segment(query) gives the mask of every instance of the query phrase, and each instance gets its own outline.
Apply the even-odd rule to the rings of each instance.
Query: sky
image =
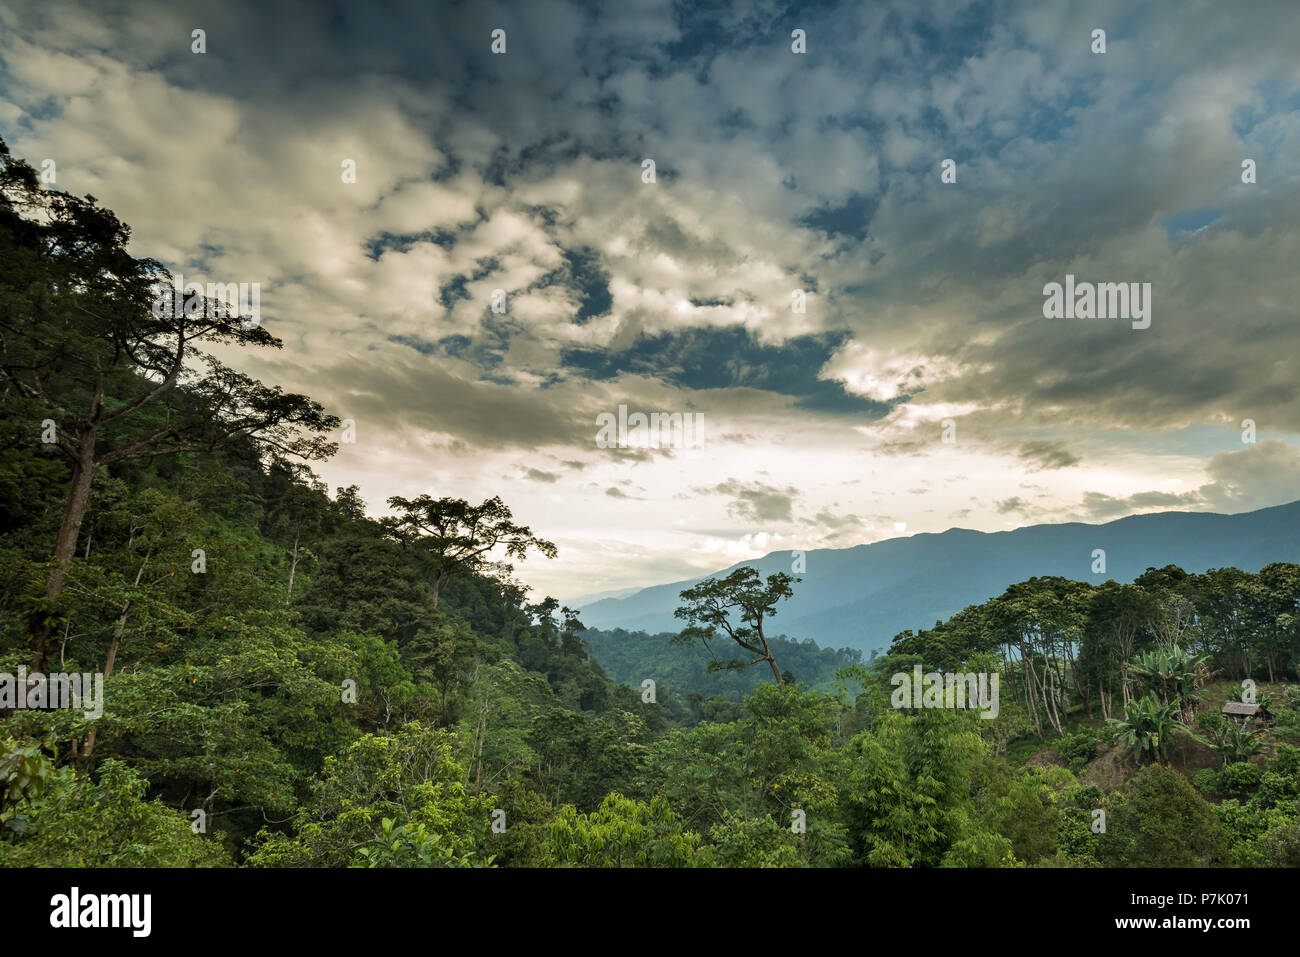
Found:
[[[995,531],[1048,522],[1099,522],[1160,510],[1239,512],[1300,499],[1300,237],[1300,7],[1293,3],[970,2],[822,3],[500,3],[104,2],[76,5],[44,0],[0,4],[0,133],[15,155],[54,172],[56,188],[96,196],[133,228],[131,248],[194,281],[259,283],[261,322],[285,347],[224,357],[260,380],[311,395],[353,425],[354,440],[315,470],[332,489],[355,484],[376,516],[389,496],[500,497],[560,554],[517,564],[518,579],[564,601],[700,575],[778,550],[841,547],[956,527]],[[1150,284],[1149,328],[1124,319],[1046,318],[1045,286],[1075,282]],[[694,443],[652,448],[598,441],[598,416],[637,412],[699,415]]]

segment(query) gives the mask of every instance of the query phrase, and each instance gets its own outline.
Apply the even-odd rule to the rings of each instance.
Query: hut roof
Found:
[[[1223,706],[1222,713],[1232,715],[1255,716],[1260,712],[1260,705],[1256,704],[1249,704],[1233,701],[1229,701]]]

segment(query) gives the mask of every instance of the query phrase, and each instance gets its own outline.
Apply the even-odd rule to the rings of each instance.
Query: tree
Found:
[[[1062,717],[1069,708],[1068,689],[1075,674],[1073,647],[1079,642],[1085,622],[1082,609],[1088,598],[1089,585],[1058,577],[1036,577],[1009,587],[1004,594],[988,603],[987,627],[1005,644],[1004,660],[1018,659],[1023,680],[1022,695],[1039,737],[1043,738],[1042,715],[1046,717],[1059,736],[1064,734]]]
[[[917,655],[927,667],[943,671],[959,670],[959,666],[973,654],[995,651],[997,646],[992,633],[986,626],[987,605],[965,607],[945,621],[937,622],[934,628],[914,633],[910,628],[896,636],[890,648],[891,654],[906,655]]]
[[[598,809],[590,814],[582,814],[568,804],[559,810],[541,847],[542,856],[551,866],[572,867],[691,867],[700,843],[699,834],[683,830],[664,798],[654,798],[648,804],[626,798],[614,791],[606,797]]]
[[[1233,763],[1246,761],[1248,757],[1262,750],[1263,743],[1257,732],[1215,711],[1206,711],[1197,716],[1197,723],[1205,735],[1194,735],[1195,739],[1204,744],[1221,756],[1223,768]]]
[[[761,583],[757,570],[749,566],[742,566],[723,579],[709,578],[679,595],[686,602],[675,611],[675,617],[688,621],[688,626],[672,639],[673,644],[691,645],[697,641],[704,645],[713,659],[709,671],[743,668],[761,662],[768,662],[778,685],[785,684],[764,630],[764,619],[775,616],[777,603],[793,595],[792,583],[801,581],[780,571],[769,576],[765,585]],[[715,640],[719,631],[738,646],[755,656],[749,660],[739,659],[719,660],[709,642]]]
[[[42,188],[31,165],[12,157],[0,140],[0,381],[5,387],[5,414],[52,431],[53,443],[71,464],[71,475],[43,597],[31,623],[37,668],[45,668],[57,601],[63,589],[97,472],[120,461],[193,451],[211,451],[241,441],[284,455],[321,459],[336,448],[319,435],[340,424],[314,401],[261,383],[225,365],[204,349],[230,345],[280,348],[281,343],[264,329],[193,293],[177,308],[170,274],[157,261],[135,259],[126,250],[131,231],[93,199]]]
[[[1179,706],[1185,720],[1190,720],[1201,686],[1213,676],[1208,663],[1211,657],[1207,654],[1194,655],[1175,644],[1167,647],[1163,646],[1138,655],[1129,665],[1129,670],[1138,676],[1159,698],[1161,704]]]
[[[357,851],[357,865],[372,868],[391,867],[412,868],[492,866],[493,859],[490,855],[485,861],[481,861],[474,850],[457,853],[448,849],[447,842],[435,833],[429,831],[425,824],[396,824],[393,818],[383,818],[382,823],[382,834]]]
[[[984,751],[970,715],[939,709],[922,709],[914,716],[892,711],[884,715],[876,728],[857,735],[846,750],[842,801],[857,858],[874,867],[938,866],[955,840],[970,837],[969,824],[971,813],[970,782],[975,776]]]
[[[435,608],[444,585],[452,576],[483,572],[488,566],[488,555],[495,547],[504,547],[507,556],[520,560],[526,559],[528,549],[535,548],[548,558],[555,558],[558,550],[554,544],[533,535],[530,528],[514,523],[512,513],[498,496],[472,507],[466,500],[445,497],[437,500],[424,493],[413,500],[395,496],[388,500],[389,506],[399,511],[399,516],[383,519],[382,524],[392,538],[418,554],[431,578]]]
[[[1226,834],[1210,806],[1181,775],[1165,767],[1152,766],[1139,773],[1116,799],[1109,815],[1108,825],[1099,842],[1098,856],[1104,866],[1141,867],[1188,867],[1223,866],[1230,863],[1230,845]]]
[[[1270,682],[1281,679],[1285,661],[1289,658],[1294,663],[1300,650],[1300,567],[1293,563],[1278,562],[1266,565],[1258,572],[1255,614],[1257,622],[1254,634],[1254,642],[1258,656],[1266,665]]]
[[[256,866],[469,866],[482,861],[480,854],[490,826],[493,804],[488,797],[470,794],[465,768],[453,757],[454,735],[444,730],[427,728],[413,722],[403,726],[391,735],[365,735],[336,756],[327,757],[315,795],[293,818],[294,836],[285,837],[264,829],[259,835],[259,846],[248,862]]]
[[[1109,580],[1095,588],[1089,596],[1086,606],[1086,624],[1079,662],[1084,679],[1089,687],[1095,682],[1103,717],[1111,718],[1112,696],[1115,685],[1119,684],[1122,707],[1126,707],[1131,699],[1129,663],[1143,628],[1153,614],[1153,599],[1141,587]]]
[[[94,780],[68,766],[54,770],[45,758],[40,792],[31,788],[8,810],[10,829],[0,839],[0,867],[99,867],[114,868],[159,867],[230,867],[231,861],[216,836],[194,834],[189,816],[156,800],[146,800],[147,782],[119,760],[105,761]],[[16,753],[25,766],[34,748],[0,740],[0,786],[9,762]]]
[[[1255,606],[1254,596],[1258,590],[1257,576],[1232,567],[1210,570],[1203,574],[1195,576],[1197,613],[1207,647],[1230,676],[1239,677],[1250,674],[1250,649],[1247,643],[1250,613]]]
[[[327,519],[329,503],[325,485],[317,480],[303,464],[277,459],[270,464],[269,476],[282,490],[270,511],[269,526],[275,538],[283,542],[289,548],[290,562],[285,604],[291,604],[300,560],[306,555],[311,556],[309,549],[303,546],[303,535],[311,537],[320,533]]]
[[[1107,723],[1112,727],[1114,740],[1132,748],[1135,760],[1140,764],[1144,755],[1149,754],[1158,761],[1166,756],[1170,734],[1177,728],[1178,702],[1162,703],[1152,691],[1142,698],[1131,701],[1123,719],[1107,719]]]

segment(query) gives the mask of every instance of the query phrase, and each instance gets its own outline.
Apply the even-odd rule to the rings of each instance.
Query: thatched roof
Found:
[[[1248,704],[1240,702],[1230,701],[1223,706],[1222,712],[1229,715],[1248,716],[1254,716],[1258,715],[1261,709],[1259,704]]]

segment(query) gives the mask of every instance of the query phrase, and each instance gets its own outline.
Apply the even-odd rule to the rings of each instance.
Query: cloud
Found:
[[[1190,492],[1181,494],[1153,491],[1136,493],[1128,497],[1118,498],[1095,492],[1086,492],[1083,498],[1083,505],[1090,518],[1105,521],[1142,511],[1179,510],[1192,509],[1204,501],[1198,493]]]
[[[1069,451],[1062,442],[1037,440],[1021,444],[1018,454],[1020,458],[1031,464],[1031,471],[1059,469],[1080,463],[1080,458]]]
[[[58,187],[96,195],[133,227],[132,248],[196,279],[261,282],[264,322],[286,344],[281,354],[222,356],[357,421],[359,441],[321,469],[332,485],[364,480],[368,499],[497,483],[514,509],[562,543],[560,560],[526,572],[545,587],[614,588],[706,566],[699,530],[733,543],[757,523],[792,524],[847,545],[893,529],[940,530],[944,515],[990,530],[1005,527],[1008,515],[1051,521],[1168,508],[1239,510],[1284,501],[1295,493],[1295,425],[1246,450],[1221,451],[1243,414],[1268,423],[1300,423],[1295,303],[1300,300],[1300,176],[1291,160],[1300,148],[1299,13],[1288,3],[1258,3],[1179,18],[1112,0],[1090,5],[842,3],[799,9],[810,52],[788,55],[789,14],[770,5],[589,4],[547,0],[496,13],[509,36],[509,55],[491,56],[481,10],[404,2],[380,16],[343,5],[324,18],[293,2],[59,4],[30,0],[0,7],[0,132],[18,156],[58,161]],[[1042,318],[1042,287],[1071,273],[1082,280],[1151,282],[1153,325]],[[628,409],[703,412],[706,438],[698,450],[597,450],[595,415]],[[609,492],[632,471],[664,513],[630,508]],[[1029,505],[1006,486],[1027,469],[1045,484]],[[1086,41],[1096,23],[1111,23],[1108,54],[1092,56]],[[189,53],[189,30],[208,29],[208,54]],[[1242,158],[1257,160],[1259,183],[1240,183]],[[957,183],[939,181],[939,160],[956,159]],[[940,422],[955,419],[957,444],[940,443]],[[559,468],[584,475],[581,491],[558,481]],[[656,159],[658,183],[640,181],[645,157]],[[341,181],[343,160],[356,161],[357,183]]]
[[[1197,509],[1234,513],[1285,504],[1300,499],[1300,448],[1277,439],[1266,439],[1237,451],[1219,452],[1210,459],[1205,470],[1208,481],[1191,492],[1143,491],[1122,498],[1095,492],[1085,492],[1083,503],[1086,512],[1093,518],[1108,519],[1143,511],[1177,509]]]
[[[778,488],[758,481],[744,482],[734,478],[709,488],[698,487],[694,490],[699,494],[728,496],[733,500],[728,505],[728,513],[743,521],[756,523],[789,522],[793,521],[792,505],[800,493],[795,487]]]
[[[1288,503],[1300,498],[1300,448],[1278,439],[1266,439],[1238,451],[1217,453],[1210,461],[1206,470],[1211,481],[1201,488],[1200,493],[1208,505],[1217,510],[1235,512]]]

